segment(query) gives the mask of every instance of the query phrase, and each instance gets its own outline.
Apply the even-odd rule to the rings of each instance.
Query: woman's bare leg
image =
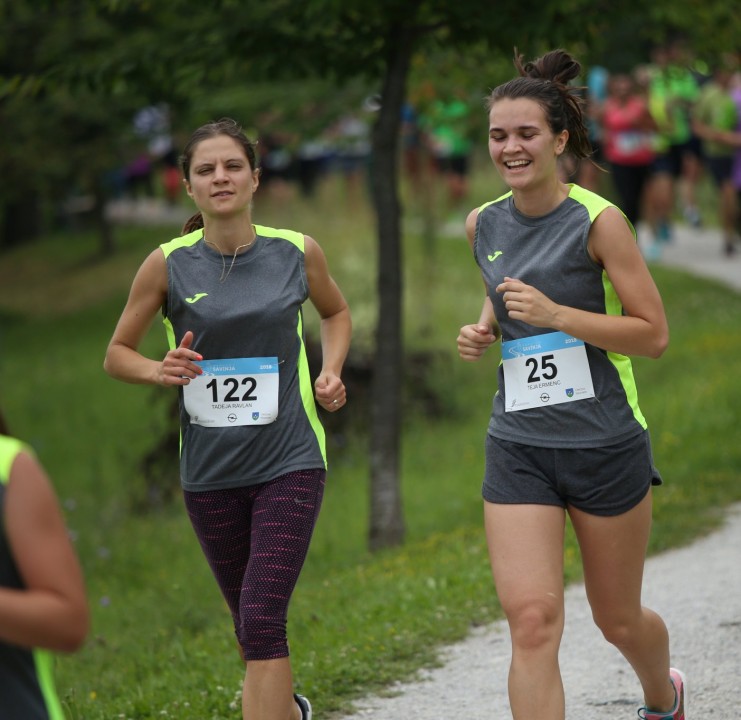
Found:
[[[561,507],[542,505],[505,505],[485,502],[485,526],[493,575],[498,596],[509,624],[512,643],[512,658],[508,683],[510,703],[514,720],[564,720],[565,710],[564,695],[558,660],[558,654],[564,623],[563,592],[563,549],[565,513]]]
[[[671,710],[675,700],[674,690],[669,680],[669,644],[668,633],[663,621],[656,613],[640,604],[644,565],[651,524],[652,502],[650,491],[642,502],[626,513],[611,517],[594,516],[569,507],[569,512],[581,549],[587,595],[595,622],[607,640],[619,650],[634,669],[642,686],[647,706],[652,708]]]

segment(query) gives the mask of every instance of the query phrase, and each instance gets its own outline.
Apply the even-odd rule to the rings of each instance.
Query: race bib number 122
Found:
[[[274,422],[278,416],[279,376],[278,361],[276,357],[240,358],[202,361],[197,363],[203,370],[202,374],[183,387],[185,408],[192,423],[208,427],[218,427],[268,424]]]

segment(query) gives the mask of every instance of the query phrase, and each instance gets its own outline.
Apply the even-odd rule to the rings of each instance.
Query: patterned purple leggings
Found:
[[[196,492],[184,491],[185,504],[194,529],[205,555],[233,617],[236,635],[246,660],[265,660],[289,656],[286,629],[288,604],[302,568],[322,501],[325,482],[325,470],[313,469],[288,473],[269,482],[241,488]]]

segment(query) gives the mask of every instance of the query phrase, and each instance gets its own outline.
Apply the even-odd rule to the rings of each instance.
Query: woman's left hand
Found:
[[[323,373],[317,377],[314,385],[316,401],[326,410],[330,412],[334,412],[342,407],[346,404],[346,392],[345,387],[339,376],[332,373]]]
[[[508,314],[511,319],[523,321],[535,327],[555,327],[556,317],[559,306],[537,289],[524,283],[518,279],[506,277],[503,283],[497,286],[496,291],[501,294]]]

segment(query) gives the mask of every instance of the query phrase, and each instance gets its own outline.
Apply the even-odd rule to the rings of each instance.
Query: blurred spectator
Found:
[[[581,160],[578,164],[577,177],[577,182],[580,186],[595,192],[599,192],[600,166],[604,158],[603,151],[603,129],[601,121],[603,107],[608,95],[609,74],[606,68],[599,66],[592,66],[587,73],[586,86],[586,113],[589,138],[593,151],[590,158]]]
[[[657,157],[650,191],[654,233],[659,241],[670,240],[675,186],[680,190],[685,218],[694,225],[699,225],[701,220],[696,200],[696,187],[702,171],[699,139],[694,136],[691,128],[690,117],[692,107],[699,95],[699,85],[696,77],[687,66],[684,44],[679,39],[658,47],[652,52],[653,66],[649,84],[649,108],[658,126],[657,147]]]
[[[133,117],[133,132],[146,149],[142,149],[125,167],[125,177],[127,193],[132,198],[151,198],[159,195],[160,188],[168,204],[176,204],[182,189],[181,177],[178,168],[178,156],[171,133],[170,109],[165,102],[141,108]]]
[[[409,181],[414,196],[418,198],[421,192],[423,155],[422,136],[418,115],[414,106],[411,102],[406,102],[402,108],[401,127],[402,164],[404,174]]]
[[[178,158],[178,154],[173,146],[161,157],[161,180],[166,202],[171,205],[175,205],[181,196],[183,189],[182,179],[179,168]]]
[[[366,114],[372,111],[373,105],[368,103],[364,103],[365,113],[349,112],[340,117],[332,131],[335,150],[335,162],[344,180],[348,198],[352,202],[357,202],[361,197],[361,192],[367,178],[371,152],[370,127]]]
[[[142,150],[124,167],[124,179],[127,196],[133,199],[154,197],[155,194],[153,177],[154,173],[152,161],[149,154],[146,150]]]
[[[261,156],[260,168],[261,170],[260,181],[265,194],[280,201],[289,199],[292,193],[291,186],[296,174],[296,161],[287,142],[283,140],[283,134],[276,132],[269,132],[262,135],[260,140]]]
[[[635,228],[641,216],[644,193],[655,157],[654,143],[656,124],[649,111],[647,99],[633,78],[627,74],[618,74],[611,77],[608,85],[609,93],[602,109],[602,122],[604,130],[604,155],[610,166],[613,183],[620,199],[619,205]]]
[[[714,71],[711,79],[702,87],[700,95],[693,112],[693,126],[695,131],[702,139],[704,162],[718,189],[719,194],[718,203],[719,218],[724,240],[724,252],[728,255],[734,254],[735,246],[736,219],[738,211],[736,194],[733,179],[734,148],[728,144],[714,139],[708,131],[731,132],[737,127],[737,109],[730,92],[730,85],[732,77],[731,68],[726,64],[721,64]]]
[[[739,143],[734,145],[736,148],[732,173],[732,177],[737,199],[737,207],[741,208],[741,76],[737,70],[731,94],[732,98],[736,107],[737,114],[736,137]],[[741,210],[737,214],[737,234],[741,236]],[[741,52],[737,57],[741,60]]]
[[[331,153],[328,143],[322,138],[318,136],[307,139],[300,143],[296,153],[297,165],[297,177],[302,195],[306,198],[310,198],[315,195],[319,179],[327,169]]]
[[[445,100],[440,99],[434,100],[422,118],[422,124],[425,130],[437,171],[443,175],[446,183],[449,211],[456,211],[468,192],[469,158],[472,147],[470,136],[470,106],[460,96]]]
[[[292,135],[280,127],[283,120],[283,112],[273,109],[262,114],[258,120],[258,152],[260,160],[260,183],[263,194],[271,197],[281,202],[288,199],[292,193],[291,185],[296,177],[296,160],[292,147],[294,143]]]
[[[329,167],[329,162],[332,156],[332,150],[326,136],[327,132],[327,126],[318,106],[315,102],[304,108],[304,133],[296,150],[296,164],[297,178],[302,196],[306,198],[311,198],[315,195],[319,179]]]

